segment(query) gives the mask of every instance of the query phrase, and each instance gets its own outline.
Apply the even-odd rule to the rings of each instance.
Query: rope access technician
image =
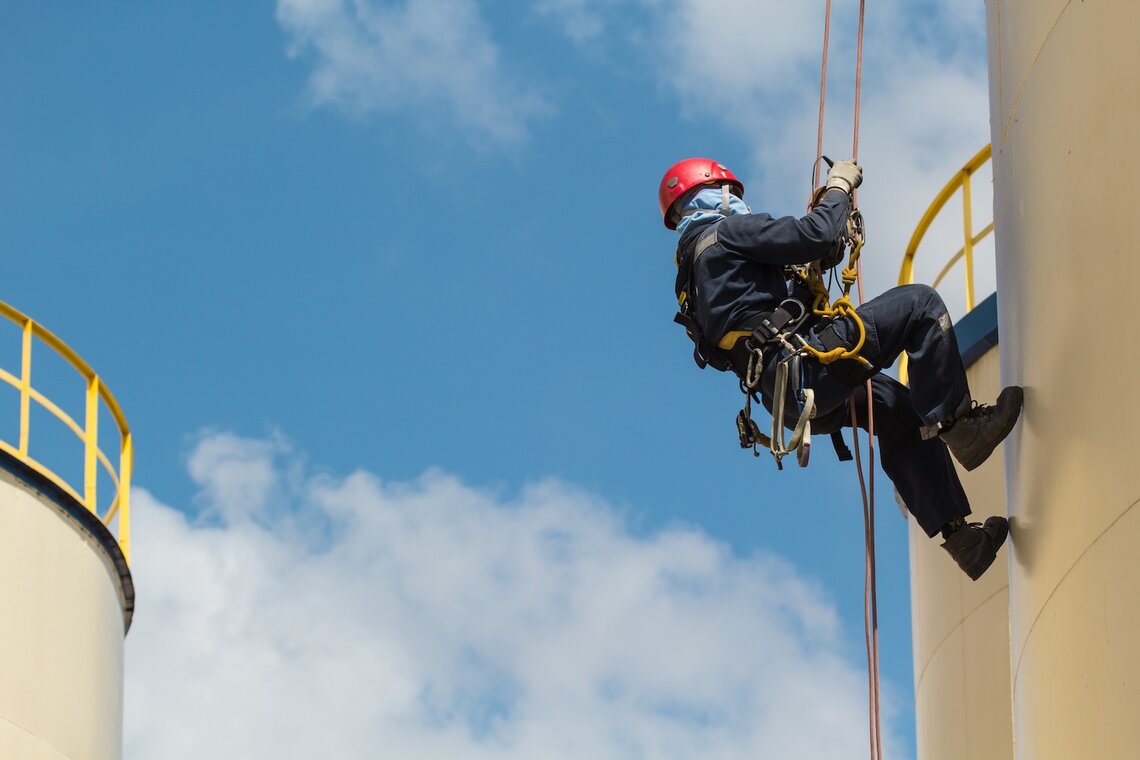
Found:
[[[696,363],[736,373],[746,393],[758,388],[765,407],[772,411],[778,364],[796,352],[789,336],[819,351],[855,347],[861,331],[865,338],[857,356],[825,364],[806,356],[785,391],[783,424],[794,428],[798,417],[799,389],[813,389],[816,415],[811,425],[826,434],[852,424],[846,403],[853,398],[859,427],[868,427],[867,394],[858,391],[871,379],[874,423],[881,450],[883,467],[909,511],[929,537],[941,534],[944,547],[970,579],[978,579],[992,563],[1009,532],[1005,517],[992,516],[982,524],[966,521],[971,509],[952,462],[951,454],[969,471],[979,466],[1008,434],[1019,416],[1024,396],[1020,387],[1005,387],[993,406],[973,403],[951,320],[941,297],[928,285],[900,285],[856,308],[857,317],[822,318],[812,313],[810,294],[788,277],[788,268],[821,262],[824,269],[834,265],[852,206],[852,193],[862,182],[862,169],[854,160],[835,162],[812,210],[802,218],[755,213],[744,203],[744,185],[723,165],[706,157],[680,161],[666,171],[658,191],[664,226],[678,232],[676,294],[682,310],[678,317],[695,343]],[[905,350],[910,359],[910,389],[882,372]]]

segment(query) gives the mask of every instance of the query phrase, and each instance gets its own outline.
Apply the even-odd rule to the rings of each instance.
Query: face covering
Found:
[[[697,193],[682,209],[682,214],[696,209],[697,211],[681,218],[677,225],[677,233],[683,233],[688,226],[695,224],[702,224],[709,221],[722,218],[720,211],[723,203],[721,187],[709,187]],[[729,198],[729,209],[730,215],[751,213],[750,209],[742,199],[730,193]]]

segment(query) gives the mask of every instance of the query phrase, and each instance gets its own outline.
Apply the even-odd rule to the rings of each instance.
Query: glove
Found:
[[[826,185],[827,190],[834,188],[850,193],[861,184],[863,169],[853,160],[835,161],[828,173]]]

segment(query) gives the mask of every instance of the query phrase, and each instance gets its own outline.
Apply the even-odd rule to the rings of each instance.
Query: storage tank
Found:
[[[1026,386],[1026,405],[1022,421],[1007,444],[1007,482],[1012,530],[1010,573],[1013,718],[1016,756],[1023,759],[1136,757],[1140,743],[1140,592],[1140,509],[1140,398],[1137,394],[1140,355],[1131,348],[1135,288],[1140,269],[1133,233],[1137,144],[1140,4],[1132,2],[1073,2],[1069,0],[989,0],[987,8],[997,256],[1003,383]]]
[[[911,521],[909,527],[915,691],[916,741],[919,760],[1010,760],[1014,757],[1011,718],[1007,555],[1008,545],[1002,548],[992,567],[976,582],[971,581],[939,546],[940,539],[931,540]],[[997,296],[991,296],[955,325],[974,397],[993,400],[1000,389],[1000,365],[997,338]],[[1005,513],[1004,467],[1001,447],[973,473],[958,469],[974,511],[971,519],[981,521],[989,515]]]
[[[919,760],[1009,760],[1013,757],[1010,690],[1007,548],[1003,547],[991,568],[976,582],[970,581],[940,547],[940,539],[931,540],[911,521],[909,537],[915,691],[916,741]],[[915,258],[924,258],[923,268],[928,271],[948,260],[930,284],[937,288],[947,276],[964,270],[966,314],[954,325],[973,398],[992,401],[1001,389],[997,294],[991,294],[975,306],[974,257],[977,246],[993,232],[993,221],[978,225],[974,213],[991,204],[988,189],[975,194],[976,175],[987,167],[991,154],[988,144],[962,166],[938,193],[920,221],[907,247],[898,282],[901,286],[915,281]],[[971,502],[973,522],[1006,513],[1005,476],[1001,446],[983,465],[970,473],[956,466]],[[953,227],[960,222],[961,248],[953,255],[922,244],[937,219]],[[907,380],[907,361],[900,362],[900,379]]]
[[[1,418],[19,421],[0,433],[0,617],[0,757],[27,760],[118,760],[122,753],[123,642],[134,611],[134,589],[129,567],[129,496],[132,449],[130,432],[116,400],[86,363],[53,334],[10,306],[0,303],[0,322],[17,326],[11,333],[17,366],[0,366],[0,386],[10,389],[0,399],[12,405]],[[33,381],[33,367],[40,367],[73,370],[77,399],[48,398]],[[80,440],[72,449],[53,445],[52,425]],[[116,447],[108,454],[98,442],[114,438]],[[83,410],[81,416],[65,412],[69,405]]]

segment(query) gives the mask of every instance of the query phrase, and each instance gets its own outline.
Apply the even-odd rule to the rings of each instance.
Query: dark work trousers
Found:
[[[942,299],[932,288],[922,285],[906,285],[890,290],[855,309],[866,327],[866,339],[860,354],[875,366],[869,370],[853,360],[841,360],[826,366],[806,356],[801,363],[805,386],[814,389],[817,413],[812,432],[827,433],[852,425],[848,399],[854,397],[859,427],[867,428],[867,403],[864,380],[872,379],[875,433],[879,440],[882,465],[911,514],[928,536],[934,536],[950,519],[970,514],[970,507],[945,444],[934,433],[933,426],[955,413],[970,398],[968,383],[951,322]],[[846,318],[811,328],[806,337],[815,348],[830,348],[838,344],[850,347],[859,339],[854,320]],[[910,389],[878,371],[892,364],[904,350],[909,356]],[[773,358],[765,369],[762,382],[764,400],[770,411],[777,359]],[[798,416],[794,384],[790,378],[785,405],[785,424],[793,427]]]

